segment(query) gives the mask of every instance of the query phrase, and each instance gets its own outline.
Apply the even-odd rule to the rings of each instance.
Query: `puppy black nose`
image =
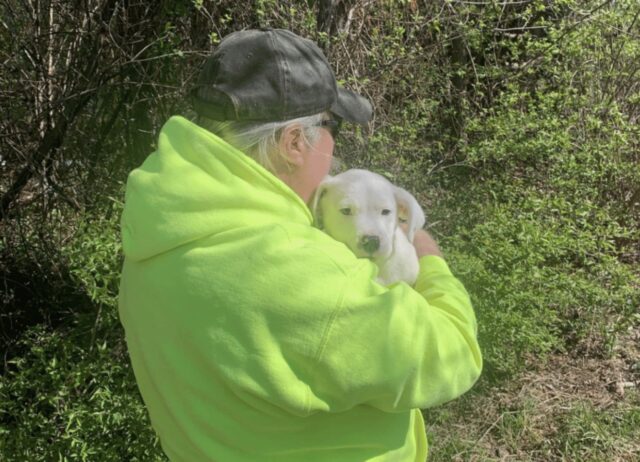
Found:
[[[360,239],[359,246],[368,253],[370,254],[374,252],[379,249],[380,245],[380,241],[378,236],[366,235]]]

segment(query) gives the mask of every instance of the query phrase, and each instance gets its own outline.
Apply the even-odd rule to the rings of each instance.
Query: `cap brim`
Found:
[[[338,87],[338,100],[330,107],[330,111],[346,121],[364,125],[371,120],[373,113],[372,107],[369,101],[356,93],[341,87]]]

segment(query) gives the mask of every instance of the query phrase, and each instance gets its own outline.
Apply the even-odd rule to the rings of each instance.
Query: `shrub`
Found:
[[[41,461],[156,461],[165,460],[148,420],[145,408],[138,393],[122,340],[92,345],[76,330],[53,330],[38,326],[27,331],[21,341],[24,354],[9,361],[8,368],[0,378],[0,453],[6,462]]]

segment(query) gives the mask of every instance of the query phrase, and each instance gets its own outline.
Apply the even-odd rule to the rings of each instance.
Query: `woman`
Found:
[[[165,452],[171,461],[424,461],[427,452],[424,423],[419,409],[451,400],[470,388],[482,370],[474,314],[464,287],[451,274],[434,241],[423,231],[414,239],[422,270],[414,289],[402,283],[386,288],[374,282],[377,269],[369,260],[356,258],[347,248],[313,227],[307,202],[330,167],[339,121],[367,123],[372,110],[365,98],[338,87],[327,60],[316,45],[285,30],[264,30],[231,33],[208,59],[192,95],[198,125],[178,116],[170,119],[162,129],[157,150],[129,176],[122,225],[125,259],[120,288],[120,315],[138,385]]]

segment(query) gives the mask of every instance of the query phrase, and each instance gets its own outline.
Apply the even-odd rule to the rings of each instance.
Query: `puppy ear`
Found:
[[[324,227],[322,211],[321,202],[322,197],[325,195],[329,187],[332,177],[328,175],[322,181],[315,191],[311,199],[310,204],[310,209],[312,214],[314,218],[314,222],[315,226],[319,229],[323,229]]]
[[[395,197],[398,209],[398,218],[400,222],[407,222],[407,237],[410,242],[412,242],[416,231],[425,225],[425,216],[423,211],[414,196],[404,189],[399,187],[395,187]]]

